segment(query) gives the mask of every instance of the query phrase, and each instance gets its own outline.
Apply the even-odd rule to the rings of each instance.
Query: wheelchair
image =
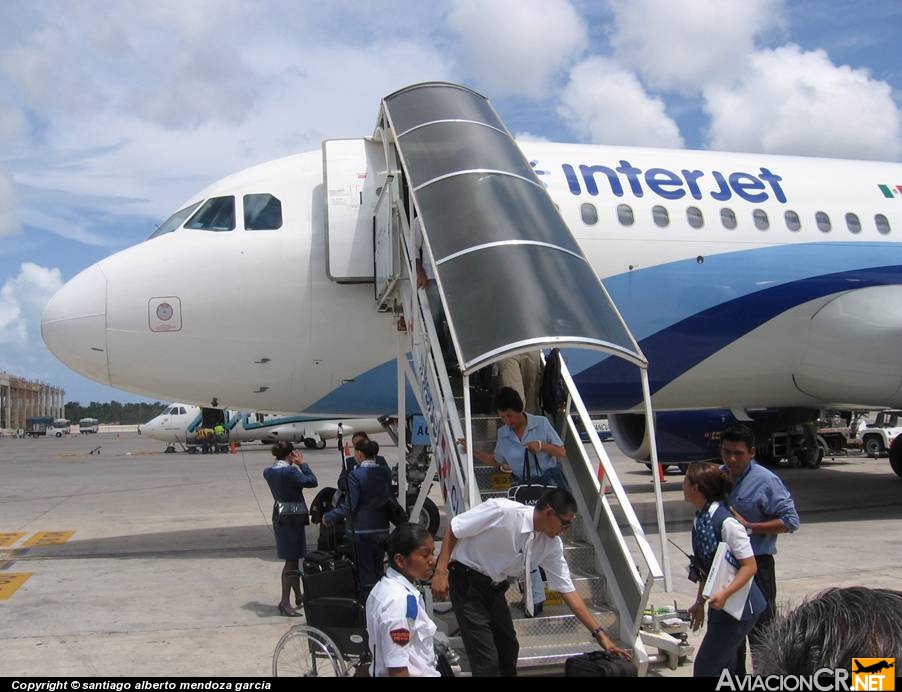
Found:
[[[292,627],[279,641],[274,652],[272,673],[274,677],[345,677],[353,675],[359,666],[369,663],[370,655],[367,638],[365,610],[359,599],[355,569],[349,560],[339,559],[324,571],[308,571],[306,559],[301,577],[303,584],[305,624]]]
[[[273,655],[272,677],[366,677],[372,659],[368,642],[365,609],[358,599],[356,582],[353,566],[349,565],[332,571],[315,574],[303,574],[305,624],[294,626],[280,638]],[[453,677],[457,658],[446,642],[436,641],[436,649],[438,668],[443,677]]]

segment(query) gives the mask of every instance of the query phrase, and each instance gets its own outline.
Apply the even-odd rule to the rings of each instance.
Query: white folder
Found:
[[[706,598],[724,589],[733,581],[738,571],[727,558],[729,551],[727,544],[721,541],[718,545],[702,594]],[[750,579],[740,589],[727,599],[723,610],[739,621],[741,617],[751,588],[752,579]]]

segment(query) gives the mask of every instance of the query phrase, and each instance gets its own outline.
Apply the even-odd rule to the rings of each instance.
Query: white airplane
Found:
[[[701,410],[705,423],[692,429],[704,438],[708,423],[767,415],[769,421],[789,424],[827,407],[902,408],[902,164],[702,151],[525,142],[520,144],[529,181],[545,187],[581,251],[603,283],[646,356],[662,458],[689,438],[687,411]],[[365,416],[396,410],[396,326],[394,317],[373,308],[373,209],[387,173],[382,143],[368,139],[323,142],[323,149],[267,162],[219,180],[191,197],[144,242],[106,258],[75,276],[50,301],[43,312],[43,338],[52,352],[73,369],[100,382],[150,396],[202,402],[220,401],[250,410],[298,410],[304,415]],[[590,411],[607,413],[616,443],[633,458],[647,458],[648,440],[638,374],[623,360],[584,350],[567,350],[568,365]],[[894,467],[902,476],[901,446]],[[424,191],[413,188],[414,208]],[[523,305],[524,321],[536,306]],[[476,323],[492,317],[473,313]],[[512,207],[509,217],[528,211]],[[497,222],[516,223],[498,214]]]
[[[342,434],[348,441],[355,432],[377,433],[385,430],[384,426],[376,418],[340,420],[313,419],[302,416],[289,416],[278,414],[256,414],[218,409],[206,408],[184,403],[172,403],[160,414],[141,426],[141,434],[167,443],[173,450],[176,443],[185,445],[189,452],[194,452],[200,444],[197,439],[197,431],[202,427],[213,427],[220,422],[228,432],[228,441],[259,441],[270,443],[285,439],[297,444],[303,442],[307,448],[324,449],[328,440],[337,438],[340,424]]]

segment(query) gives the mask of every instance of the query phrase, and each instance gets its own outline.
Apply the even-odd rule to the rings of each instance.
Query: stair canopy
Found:
[[[392,130],[415,210],[418,215],[425,243],[433,258],[437,283],[462,373],[466,374],[516,353],[557,346],[594,349],[615,355],[644,368],[646,361],[631,333],[519,147],[485,97],[456,84],[432,82],[409,86],[384,98],[380,122]]]

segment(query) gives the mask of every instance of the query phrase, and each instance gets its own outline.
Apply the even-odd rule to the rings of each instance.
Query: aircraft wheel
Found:
[[[315,449],[316,447],[316,441],[315,439],[311,437],[306,437],[303,442],[306,448],[311,449]]]
[[[440,513],[438,508],[432,500],[427,497],[424,502],[417,523],[428,530],[433,536],[437,536],[440,526]],[[408,507],[408,513],[412,508],[412,503]],[[416,499],[414,495],[412,499]]]
[[[317,449],[323,449],[327,446],[326,440],[320,438],[318,442],[315,443],[316,450]]]
[[[894,441],[889,453],[889,460],[892,470],[902,479],[902,442],[897,443]],[[898,440],[902,441],[902,437],[898,438]]]

